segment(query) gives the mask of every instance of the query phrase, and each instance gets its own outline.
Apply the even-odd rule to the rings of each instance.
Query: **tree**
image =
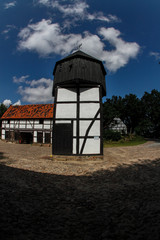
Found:
[[[123,120],[127,127],[127,131],[130,133],[134,133],[136,127],[142,119],[143,118],[143,114],[141,100],[137,98],[138,97],[134,94],[129,94],[128,96],[127,94],[123,100],[123,111],[121,113],[121,119]]]
[[[129,133],[133,133],[135,128],[138,124],[142,116],[141,102],[137,97],[136,95],[130,94],[128,95],[126,95],[125,98],[114,96],[110,99],[107,99],[105,103],[104,104],[104,127],[107,128],[111,122],[112,122],[115,117],[119,117],[126,125]]]
[[[7,108],[4,104],[0,104],[0,118],[1,118],[7,109]]]
[[[116,106],[113,102],[113,96],[112,99],[106,99],[106,101],[103,105],[103,118],[104,128],[107,129],[112,121],[113,121],[114,118],[119,115],[119,111],[117,111]]]
[[[146,91],[141,99],[141,101],[143,106],[143,110],[144,118],[143,118],[147,123],[145,129],[145,134],[144,132],[145,137],[147,135],[150,137],[160,137],[160,92],[154,89],[154,90],[151,91],[151,93],[147,93]]]

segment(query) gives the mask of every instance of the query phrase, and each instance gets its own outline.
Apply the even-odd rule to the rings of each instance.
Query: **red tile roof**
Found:
[[[49,118],[53,118],[53,112],[54,104],[37,104],[33,105],[28,105],[14,106],[10,106],[7,110],[3,115],[1,119],[33,119],[42,118],[40,119]]]

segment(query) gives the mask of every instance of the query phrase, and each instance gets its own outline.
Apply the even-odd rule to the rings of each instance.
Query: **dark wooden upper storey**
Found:
[[[99,60],[93,57],[88,55],[82,51],[78,51],[61,60],[56,62],[56,64],[53,73],[54,77],[53,92],[53,97],[54,95],[55,89],[57,85],[60,86],[74,84],[80,84],[97,85],[101,85],[102,87],[102,95],[105,96],[106,94],[106,89],[105,78],[106,72],[104,68],[103,63]]]

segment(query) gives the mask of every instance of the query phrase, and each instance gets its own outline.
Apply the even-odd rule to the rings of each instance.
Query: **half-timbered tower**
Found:
[[[54,107],[53,130],[53,155],[103,155],[102,114],[102,97],[106,95],[106,89],[105,78],[106,72],[101,61],[88,55],[82,51],[78,51],[57,62],[56,63],[53,73],[54,77],[53,94],[55,98]]]

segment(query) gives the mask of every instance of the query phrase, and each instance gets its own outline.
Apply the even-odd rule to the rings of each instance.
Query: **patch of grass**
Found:
[[[112,140],[108,141],[104,140],[104,147],[119,147],[130,146],[134,146],[138,145],[143,144],[146,142],[147,142],[143,137],[139,136],[126,136],[128,137],[123,137],[121,140],[117,141],[110,141]]]

